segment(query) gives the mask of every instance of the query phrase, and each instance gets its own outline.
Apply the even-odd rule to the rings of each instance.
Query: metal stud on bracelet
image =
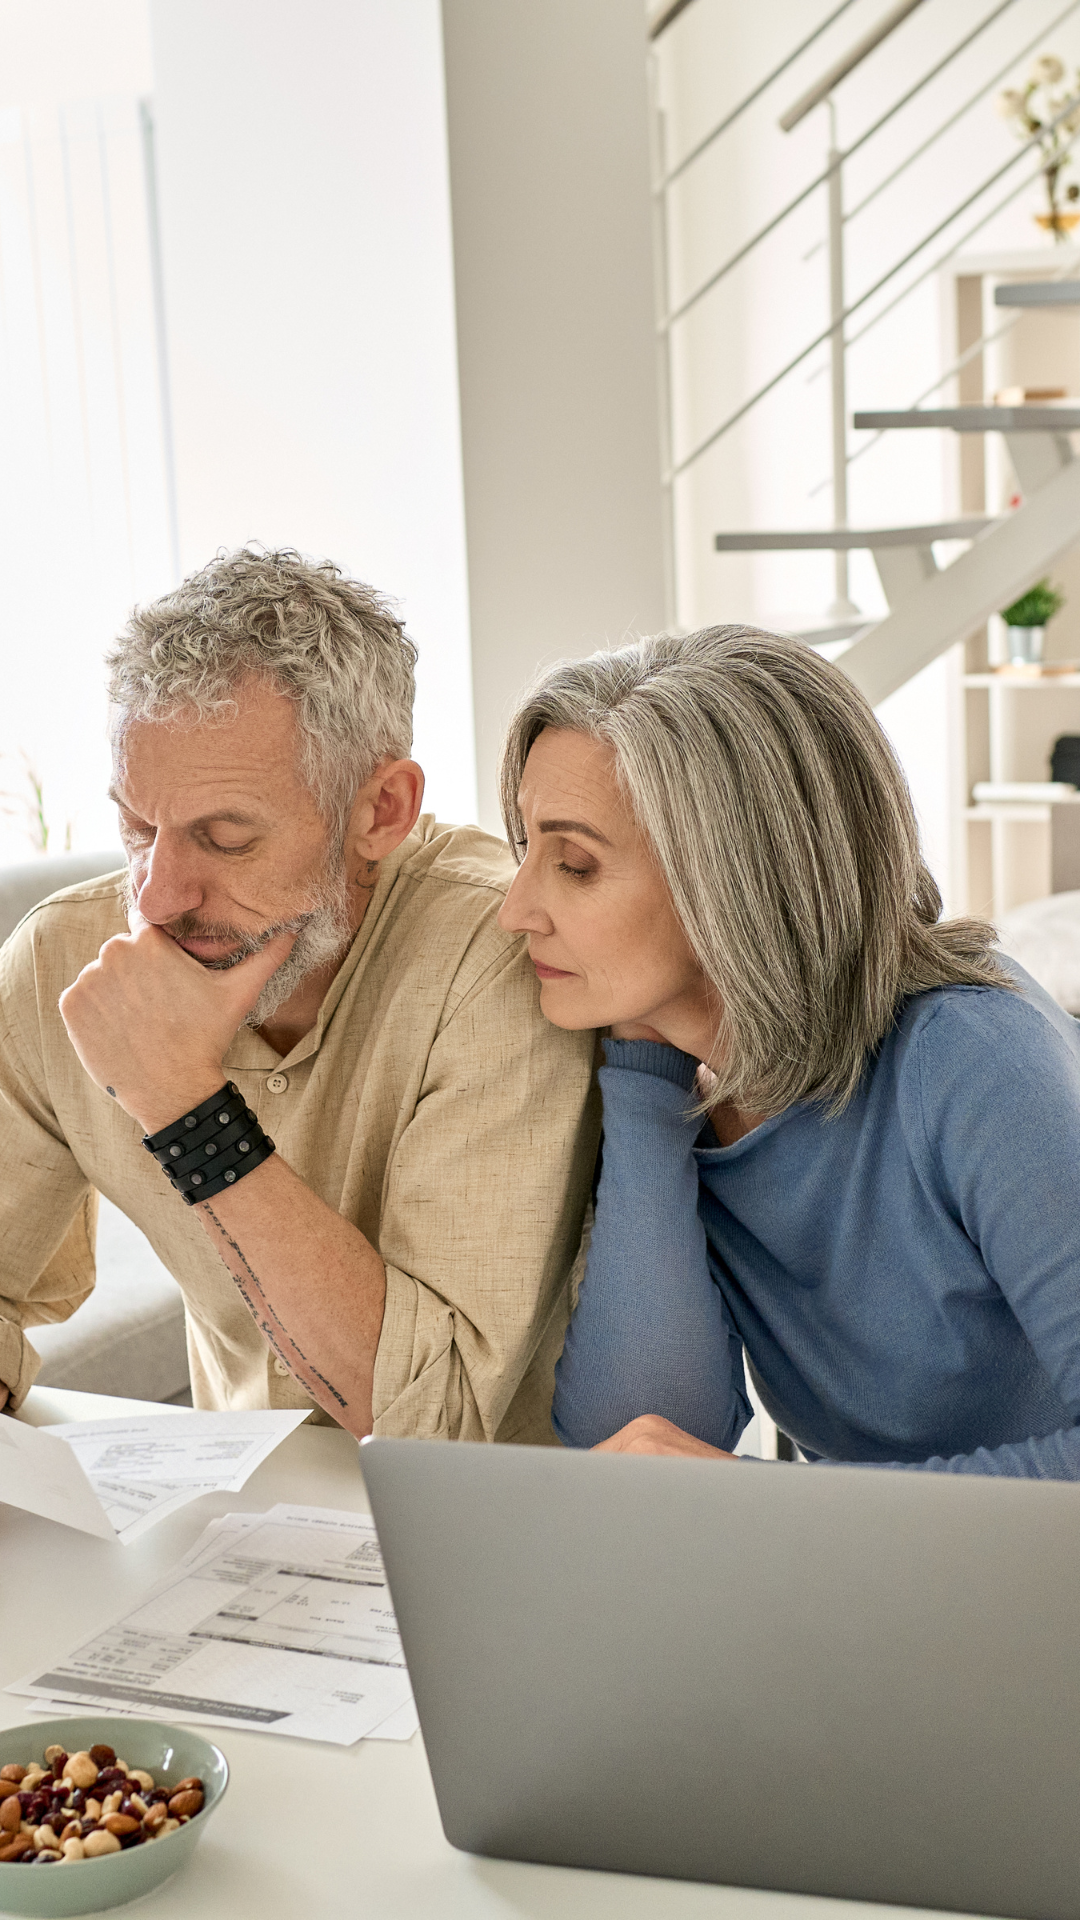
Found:
[[[275,1152],[274,1142],[264,1133],[253,1110],[248,1108],[238,1088],[231,1081],[208,1100],[152,1136],[144,1137],[143,1146],[152,1153],[176,1190],[189,1206],[213,1197]]]

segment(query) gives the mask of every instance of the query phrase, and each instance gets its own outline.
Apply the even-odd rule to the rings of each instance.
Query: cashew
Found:
[[[85,1847],[81,1838],[73,1836],[62,1842],[62,1854],[65,1861],[75,1861],[85,1858]]]
[[[81,1751],[70,1756],[63,1769],[63,1777],[71,1782],[74,1787],[85,1789],[91,1787],[96,1781],[98,1773],[97,1765],[88,1752]]]
[[[120,1840],[112,1833],[99,1829],[87,1835],[83,1843],[84,1856],[94,1858],[121,1850]]]

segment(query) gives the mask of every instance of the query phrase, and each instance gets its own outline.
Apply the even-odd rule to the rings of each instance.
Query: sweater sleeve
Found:
[[[919,1037],[907,1079],[909,1138],[918,1139],[922,1178],[931,1183],[978,1248],[988,1272],[1009,1305],[1073,1424],[1001,1445],[915,1463],[916,1470],[1080,1481],[1080,1110],[1080,1030],[1036,990],[1031,994],[973,993],[943,998]]]
[[[695,1061],[660,1043],[608,1041],[600,1081],[603,1098],[603,1161],[586,1272],[557,1373],[553,1417],[556,1433],[568,1446],[590,1447],[642,1414],[659,1414],[712,1445],[731,1450],[752,1415],[745,1388],[741,1343],[710,1273],[705,1233],[698,1212],[698,1172],[693,1150],[701,1122],[687,1114],[693,1099]]]

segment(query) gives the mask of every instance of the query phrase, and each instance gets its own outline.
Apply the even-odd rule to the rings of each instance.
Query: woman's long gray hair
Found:
[[[722,1009],[710,1066],[720,1082],[712,1097],[751,1112],[777,1113],[796,1100],[815,1098],[838,1111],[853,1095],[869,1053],[881,1042],[906,996],[945,985],[1012,986],[993,954],[994,928],[974,918],[940,921],[942,898],[921,856],[912,798],[890,745],[868,704],[844,674],[799,642],[741,626],[724,626],[680,637],[663,635],[551,668],[527,694],[510,724],[501,766],[501,805],[512,846],[524,839],[517,797],[528,751],[544,728],[569,729],[609,743],[628,805],[650,844],[693,952]]]

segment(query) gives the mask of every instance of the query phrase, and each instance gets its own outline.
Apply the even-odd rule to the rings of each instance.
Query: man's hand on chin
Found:
[[[223,1056],[266,983],[291,950],[295,934],[279,934],[259,952],[226,971],[208,969],[135,912],[131,917],[131,933],[111,938],[60,998],[59,1008],[74,1049],[89,1076],[152,1134],[213,1095],[224,1082]]]
[[[707,1458],[718,1460],[735,1460],[737,1456],[701,1441],[659,1415],[645,1415],[638,1417],[592,1450],[636,1454]]]

